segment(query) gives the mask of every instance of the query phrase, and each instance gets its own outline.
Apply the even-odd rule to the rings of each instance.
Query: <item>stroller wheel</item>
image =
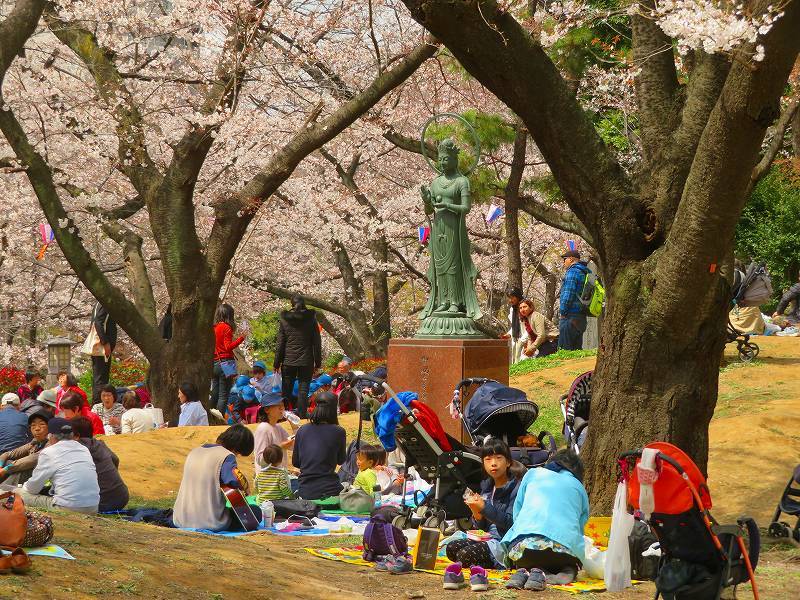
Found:
[[[738,349],[741,362],[748,363],[755,359],[760,351],[759,347],[756,344],[748,343],[746,344],[740,344]]]
[[[408,516],[400,514],[396,516],[392,521],[392,525],[396,527],[402,531],[409,528],[409,520]]]
[[[441,532],[444,533],[446,528],[446,520],[440,515],[435,515],[428,518],[424,523],[424,527],[435,529],[439,528]]]
[[[784,522],[772,522],[768,528],[768,535],[775,538],[787,538],[791,537],[792,533],[790,526]]]

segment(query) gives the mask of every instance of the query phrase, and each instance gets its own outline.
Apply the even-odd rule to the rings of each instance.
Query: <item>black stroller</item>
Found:
[[[591,383],[593,371],[588,371],[577,377],[572,383],[568,392],[561,396],[560,403],[561,410],[564,421],[563,430],[567,448],[579,453],[588,435],[591,398]]]
[[[456,412],[461,416],[464,428],[468,433],[474,446],[481,446],[486,437],[493,437],[503,440],[511,449],[512,458],[528,468],[542,466],[557,450],[554,437],[548,432],[542,431],[536,436],[538,443],[537,447],[522,446],[518,444],[519,438],[528,435],[528,431],[539,416],[539,406],[528,399],[523,391],[506,386],[494,380],[483,378],[469,378],[461,381],[454,390],[453,405]],[[473,384],[478,386],[466,407],[462,408],[463,399],[466,392]]]
[[[483,463],[480,457],[473,453],[459,441],[444,433],[451,449],[446,451],[434,438],[434,434],[425,429],[420,419],[421,414],[436,421],[437,426],[442,427],[435,415],[423,402],[408,408],[385,381],[368,375],[360,375],[350,384],[361,400],[356,381],[370,381],[379,385],[389,394],[388,402],[395,402],[404,416],[394,432],[396,445],[404,453],[406,473],[410,467],[415,467],[421,478],[433,486],[425,498],[414,508],[402,507],[393,519],[393,524],[401,529],[422,525],[427,527],[438,528],[444,531],[448,520],[455,520],[457,527],[465,530],[471,527],[471,512],[464,502],[463,495],[467,488],[479,493],[483,472]],[[404,482],[401,494],[405,499],[406,487]]]
[[[776,538],[785,538],[796,545],[800,545],[800,464],[794,470],[791,478],[785,488],[777,507],[771,523],[768,528],[769,535]],[[782,512],[791,517],[796,517],[797,520],[793,528],[784,521],[780,521]],[[798,487],[794,487],[796,483]]]
[[[749,264],[746,271],[735,269],[732,289],[731,310],[736,310],[737,307],[748,307],[759,306],[769,300],[773,291],[770,278],[763,263],[754,263]],[[736,329],[731,322],[729,317],[726,330],[726,343],[736,343],[738,355],[742,362],[750,362],[758,356],[760,349],[758,345],[750,341],[750,335]]]

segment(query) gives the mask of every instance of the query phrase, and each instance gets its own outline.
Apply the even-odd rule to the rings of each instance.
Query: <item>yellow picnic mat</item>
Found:
[[[361,566],[372,567],[374,564],[362,559],[362,547],[357,546],[353,547],[311,548],[304,548],[308,553],[317,557]],[[604,548],[608,545],[611,517],[591,517],[585,528],[585,534],[593,539],[596,546]],[[548,586],[549,589],[555,589],[575,594],[587,592],[600,592],[605,590],[604,580],[598,579],[589,579],[583,572],[578,581],[569,584]],[[487,574],[490,582],[499,585],[504,585],[514,571],[488,570]],[[435,570],[420,570],[420,571],[443,576],[446,568],[451,562],[446,557],[442,548],[437,559]]]
[[[325,559],[337,561],[360,566],[373,567],[374,563],[368,562],[362,559],[362,547],[335,547],[333,548],[304,548],[309,554]],[[556,585],[548,586],[548,589],[555,589],[571,593],[598,592],[605,590],[604,580],[582,578],[575,582],[565,585]],[[514,571],[487,570],[488,580],[497,585],[504,585]],[[415,569],[419,571],[438,575],[443,577],[446,567],[451,563],[441,551],[437,561],[435,570],[427,570]]]

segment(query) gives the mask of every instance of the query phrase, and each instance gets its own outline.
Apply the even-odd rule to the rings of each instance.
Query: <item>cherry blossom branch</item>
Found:
[[[560,210],[553,208],[529,195],[520,194],[519,199],[520,210],[521,209],[529,214],[539,221],[562,231],[576,235],[585,240],[589,245],[594,247],[594,238],[573,212]]]

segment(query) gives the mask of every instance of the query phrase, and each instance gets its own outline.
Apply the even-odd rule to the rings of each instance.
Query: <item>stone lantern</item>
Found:
[[[67,338],[59,337],[49,339],[46,343],[48,360],[48,369],[46,381],[48,387],[54,387],[57,383],[57,375],[61,370],[71,374],[71,348],[77,343]]]

